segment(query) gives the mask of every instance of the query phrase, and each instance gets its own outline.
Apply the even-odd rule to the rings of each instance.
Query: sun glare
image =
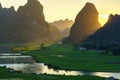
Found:
[[[108,18],[109,15],[105,14],[99,14],[99,21],[102,26],[107,22]]]

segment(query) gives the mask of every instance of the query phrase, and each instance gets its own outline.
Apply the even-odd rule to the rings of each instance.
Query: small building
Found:
[[[79,50],[88,50],[84,47],[79,47]]]

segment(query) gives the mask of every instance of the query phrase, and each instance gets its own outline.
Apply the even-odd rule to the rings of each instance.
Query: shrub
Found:
[[[120,47],[115,47],[111,49],[112,55],[116,55],[114,56],[119,55],[120,55]]]

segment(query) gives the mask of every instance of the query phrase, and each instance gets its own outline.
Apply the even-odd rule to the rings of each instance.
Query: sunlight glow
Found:
[[[100,14],[99,16],[104,18],[104,19],[108,20],[108,16],[110,16],[105,14]]]
[[[99,22],[102,24],[100,25],[104,25],[106,22],[108,18],[108,15],[111,14],[119,14],[120,12],[119,5],[120,1],[116,0],[111,1],[107,0],[73,0],[75,1],[69,0],[64,0],[64,3],[63,0],[39,0],[44,7],[44,12],[46,20],[46,21],[51,22],[62,19],[64,19],[68,18],[74,21],[76,16],[81,9],[83,8],[87,1],[88,2],[94,3],[100,15],[99,16]],[[28,0],[0,0],[0,4],[1,2],[3,7],[7,7],[7,8],[11,6],[15,6],[16,11],[20,5],[25,5],[27,1]],[[108,3],[109,1],[109,5]],[[112,7],[111,5],[112,3]]]
[[[110,15],[105,14],[99,14],[99,21],[102,27],[107,21],[109,16]]]

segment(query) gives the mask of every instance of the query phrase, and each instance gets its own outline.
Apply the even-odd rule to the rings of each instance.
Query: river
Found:
[[[3,54],[1,55],[0,56],[0,60],[2,60],[0,65],[2,67],[7,67],[5,68],[9,69],[7,68],[12,69],[16,71],[20,71],[24,73],[36,73],[37,75],[42,74],[49,74],[60,75],[64,75],[68,76],[73,75],[71,76],[84,75],[91,75],[103,77],[109,77],[113,76],[115,78],[120,79],[120,72],[90,72],[74,71],[58,70],[53,69],[55,68],[50,68],[46,65],[43,63],[36,63],[31,56],[25,56],[18,54],[19,55],[15,54],[16,55],[8,54]],[[5,60],[7,61],[4,61]]]

